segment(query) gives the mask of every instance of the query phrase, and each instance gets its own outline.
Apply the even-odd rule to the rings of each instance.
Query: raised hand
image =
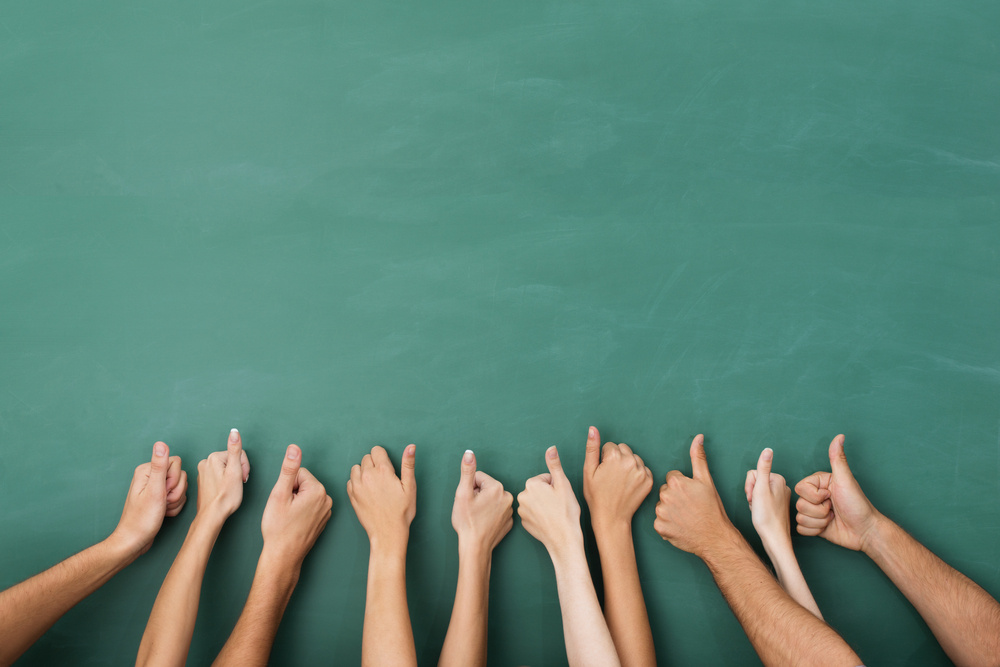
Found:
[[[817,472],[803,479],[796,485],[795,490],[800,497],[796,504],[798,513],[796,517],[798,533],[807,536],[820,536],[835,544],[854,550],[861,550],[880,515],[864,494],[849,468],[844,451],[844,435],[837,435],[828,449],[832,472]]]
[[[463,457],[461,467],[461,477],[456,492],[452,515],[452,525],[458,534],[460,551],[469,550],[490,553],[513,526],[512,493],[505,491],[501,483],[485,473],[477,470],[477,463],[474,452],[467,450]]]
[[[216,518],[224,520],[233,514],[242,502],[243,492],[243,485],[248,479],[250,467],[246,452],[242,448],[241,436],[237,429],[232,429],[229,435],[226,451],[214,452],[198,464],[198,493],[197,502],[199,515],[212,515]]]
[[[746,497],[751,510],[752,523],[766,546],[791,545],[790,520],[790,503],[791,491],[782,475],[771,472],[773,452],[770,448],[765,448],[760,455],[756,469],[748,471],[745,486]]]
[[[693,473],[691,479],[675,469],[666,474],[666,483],[660,487],[660,498],[656,506],[654,528],[658,533],[676,547],[704,558],[704,554],[720,539],[737,531],[728,518],[710,474],[703,443],[703,436],[699,434],[692,442],[690,453]]]
[[[583,492],[589,508],[595,532],[614,525],[630,525],[636,511],[652,489],[653,483],[652,473],[642,460],[628,445],[609,442],[604,445],[602,458],[599,432],[592,426],[589,430],[583,474]]]
[[[264,510],[261,527],[264,541],[264,552],[277,555],[293,567],[299,567],[325,527],[332,513],[332,498],[326,493],[325,488],[306,468],[302,467],[302,452],[298,446],[292,444],[287,447],[277,482],[273,488]]]
[[[526,530],[546,547],[554,561],[567,550],[582,547],[583,537],[580,521],[581,509],[570,483],[562,467],[556,447],[552,446],[546,451],[545,458],[549,472],[527,479],[524,490],[518,496],[518,513]]]
[[[348,495],[358,518],[367,533],[372,547],[391,546],[405,548],[408,538],[408,531],[416,511],[415,444],[406,446],[401,464],[401,474],[398,478],[385,449],[375,445],[370,454],[364,455],[361,464],[352,466],[350,479],[347,484]]]
[[[181,469],[181,459],[177,456],[169,457],[169,448],[164,442],[158,442],[154,444],[151,462],[136,466],[121,518],[111,537],[112,541],[121,544],[135,555],[145,553],[150,547],[166,516],[176,516],[186,503],[187,473]]]

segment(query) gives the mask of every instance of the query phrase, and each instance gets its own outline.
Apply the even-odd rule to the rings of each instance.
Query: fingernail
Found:
[[[156,443],[154,446],[154,454],[157,456],[164,456],[166,453],[166,446],[162,443]]]
[[[239,432],[236,428],[232,428],[229,437],[229,443],[234,443],[238,440],[239,436]]]
[[[552,446],[547,450],[546,454],[547,458],[557,458],[558,454],[556,446]]]
[[[762,455],[765,461],[771,460],[773,456],[773,450],[770,448],[765,448],[762,453]]]
[[[415,450],[416,446],[415,444],[411,444],[409,445],[408,445],[405,451],[407,454],[412,456],[415,455]]]
[[[597,431],[595,427],[591,426],[589,429],[589,438],[595,438],[597,435]]]
[[[293,448],[289,447],[286,453],[286,457],[290,460],[295,460],[299,458],[299,451],[297,448]]]
[[[466,449],[463,458],[463,462],[466,464],[472,464],[474,456],[472,449]]]

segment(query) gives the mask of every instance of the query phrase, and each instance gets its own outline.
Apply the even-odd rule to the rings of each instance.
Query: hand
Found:
[[[198,464],[198,514],[213,513],[219,520],[223,521],[233,514],[240,506],[243,495],[243,484],[247,481],[250,468],[247,454],[242,448],[241,437],[237,429],[232,429],[229,436],[227,451],[214,452]]]
[[[583,536],[580,524],[580,506],[561,464],[556,446],[551,446],[546,452],[545,459],[549,471],[526,480],[525,489],[518,496],[518,513],[526,530],[546,547],[553,561],[557,560],[570,549],[583,548]]]
[[[617,524],[630,527],[633,516],[653,487],[653,475],[640,457],[632,452],[628,445],[609,442],[604,445],[602,462],[599,431],[594,427],[589,428],[583,474],[583,489],[595,531]]]
[[[477,550],[488,556],[513,526],[512,493],[505,491],[501,483],[485,473],[477,471],[477,464],[475,456],[471,450],[466,450],[462,460],[460,481],[456,492],[452,515],[452,525],[458,534],[460,551],[467,549]]]
[[[785,481],[784,476],[771,472],[773,452],[770,448],[765,448],[760,455],[756,470],[748,471],[745,486],[746,495],[751,511],[753,524],[766,548],[780,544],[791,546],[790,519],[789,507],[791,492]]]
[[[835,544],[854,550],[861,550],[880,515],[864,494],[849,468],[844,451],[844,435],[837,435],[831,443],[829,453],[832,473],[817,472],[803,479],[796,485],[795,490],[800,497],[796,504],[798,512],[796,518],[798,534],[809,536],[818,535]]]
[[[655,510],[656,516],[654,527],[664,540],[668,540],[676,547],[704,558],[718,540],[736,531],[727,516],[709,471],[703,443],[703,435],[694,437],[690,450],[693,476],[689,478],[674,469],[666,475],[666,483],[660,487],[660,498]]]
[[[401,476],[397,477],[385,449],[380,446],[373,447],[370,454],[364,456],[360,465],[353,465],[347,487],[348,496],[359,520],[366,531],[372,548],[402,549],[405,553],[409,527],[416,513],[415,445],[411,444],[404,449],[401,465]]]
[[[299,567],[326,525],[332,513],[332,498],[327,494],[323,485],[305,468],[301,467],[302,452],[298,446],[291,444],[287,448],[278,479],[269,497],[263,513],[261,528],[264,541],[264,550],[275,554],[295,567]]]
[[[151,462],[139,465],[135,470],[121,518],[111,537],[122,544],[137,556],[147,551],[161,526],[165,516],[176,516],[186,503],[187,475],[181,468],[181,459],[177,456],[169,457],[169,447],[161,441],[154,444]]]

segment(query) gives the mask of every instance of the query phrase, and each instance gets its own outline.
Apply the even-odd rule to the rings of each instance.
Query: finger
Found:
[[[371,449],[370,457],[372,462],[375,466],[384,465],[388,465],[392,468],[392,464],[387,452],[382,446],[376,446]]]
[[[169,517],[173,517],[178,515],[183,508],[186,503],[186,496],[181,498],[179,503],[171,507],[168,506],[165,512],[165,516]]]
[[[168,507],[176,503],[185,496],[188,482],[186,471],[181,470],[177,481],[172,489],[167,493],[167,501]]]
[[[169,448],[164,442],[156,442],[153,448],[153,452],[150,465],[147,488],[161,493],[165,493],[166,478],[168,469],[170,464],[169,459]]]
[[[623,454],[630,455],[634,455],[634,453],[628,445],[624,443],[620,443],[618,446],[619,451]]]
[[[473,450],[466,450],[462,458],[461,467],[461,475],[458,487],[458,492],[469,496],[473,495],[476,487],[476,458]]]
[[[824,531],[823,529],[809,528],[798,525],[797,524],[796,529],[799,534],[805,536],[817,536]]]
[[[525,487],[527,489],[529,485],[533,486],[538,484],[551,485],[552,483],[552,477],[550,473],[542,473],[526,480]]]
[[[545,459],[553,484],[560,483],[567,478],[564,472],[562,466],[556,446],[551,446],[546,451]]]
[[[703,434],[699,434],[694,438],[690,449],[690,453],[692,464],[692,478],[712,482],[705,451]]]
[[[752,503],[752,495],[755,484],[757,471],[755,470],[748,470],[745,485],[745,490],[746,498],[748,503]]]
[[[363,456],[361,464],[362,468],[365,469],[374,468],[374,462],[373,458],[371,454],[367,454]]]
[[[796,509],[799,513],[816,518],[824,518],[830,515],[831,508],[828,500],[820,504],[813,504],[806,502],[801,498],[796,503]]]
[[[416,446],[410,443],[404,450],[401,465],[401,473],[400,477],[404,490],[411,494],[415,494],[416,490],[415,471],[415,452]]]
[[[636,462],[637,468],[642,469],[646,467],[642,458],[637,454],[633,454],[634,457]]]
[[[773,458],[773,450],[770,448],[765,448],[760,454],[757,465],[757,479],[762,480],[765,484],[769,484],[770,478],[769,478],[772,466]]]
[[[800,513],[796,514],[796,522],[797,524],[806,528],[812,528],[822,530],[830,523],[831,519],[829,516],[821,518],[817,518]]]
[[[291,444],[286,449],[286,453],[284,457],[278,479],[273,490],[279,491],[288,496],[292,495],[296,487],[296,478],[302,462],[302,451],[297,445]]]
[[[832,473],[840,479],[844,481],[853,481],[853,475],[849,467],[844,450],[844,435],[840,434],[835,437],[831,443],[829,450],[829,455]]]
[[[669,485],[673,481],[679,478],[686,478],[680,471],[676,470],[670,470],[666,475],[665,479],[666,483],[665,485]]]
[[[326,494],[325,488],[319,480],[305,467],[300,467],[296,474],[295,483],[295,488],[297,493],[319,493]]]
[[[248,480],[250,470],[250,466],[248,457],[245,450],[241,451],[240,467],[241,469],[243,482],[246,483]]]
[[[503,488],[502,484],[484,472],[476,470],[474,478],[474,488],[481,490],[493,487],[495,485],[499,485],[501,489]]]
[[[180,480],[182,471],[181,464],[181,458],[178,456],[170,456],[165,480],[165,486],[168,496],[168,502],[171,495],[176,489]]]
[[[352,466],[350,474],[350,481],[355,483],[359,483],[361,476],[361,469],[360,465],[356,464]]]
[[[801,480],[795,485],[795,493],[808,502],[815,504],[819,504],[830,497],[830,493],[827,487],[828,486],[830,473],[818,472]]]
[[[592,476],[600,462],[600,434],[596,427],[590,426],[588,433],[584,465],[584,472],[587,477]]]
[[[233,427],[230,432],[227,445],[227,457],[226,461],[227,473],[231,475],[238,475],[242,478],[242,465],[241,461],[243,453],[241,437],[239,431]]]

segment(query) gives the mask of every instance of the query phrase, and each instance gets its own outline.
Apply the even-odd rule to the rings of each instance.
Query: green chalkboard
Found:
[[[190,471],[237,426],[254,465],[243,506],[225,528],[209,566],[190,662],[205,665],[224,642],[242,607],[260,546],[259,520],[286,443],[295,442],[335,500],[334,517],[311,555],[276,641],[273,665],[358,664],[368,546],[343,491],[352,464],[377,443],[397,460],[405,443],[417,442],[419,501],[409,555],[409,596],[421,664],[433,665],[447,628],[458,567],[450,510],[462,450],[475,448],[481,466],[516,493],[527,477],[544,470],[543,449],[557,443],[578,490],[587,425],[636,448],[659,478],[674,467],[687,471],[690,436],[703,431],[716,481],[734,522],[755,541],[742,493],[744,474],[765,445],[775,448],[775,469],[793,480],[826,466],[826,446],[842,430],[857,476],[876,505],[996,596],[1000,591],[1000,77],[1000,5],[994,0],[845,2],[636,0],[196,1],[3,2],[0,10],[0,587],[6,587],[104,537],[116,523],[132,469],[163,438]],[[635,519],[639,564],[660,660],[665,665],[753,665],[757,658],[703,565],[653,533],[653,496]],[[803,568],[826,617],[871,665],[948,664],[920,617],[867,558],[815,540],[796,540]],[[165,527],[150,552],[62,619],[22,660],[23,665],[121,665],[132,661],[154,597],[194,514],[193,503]],[[565,661],[554,579],[545,551],[517,523],[494,557],[489,653],[492,665],[557,665]]]

